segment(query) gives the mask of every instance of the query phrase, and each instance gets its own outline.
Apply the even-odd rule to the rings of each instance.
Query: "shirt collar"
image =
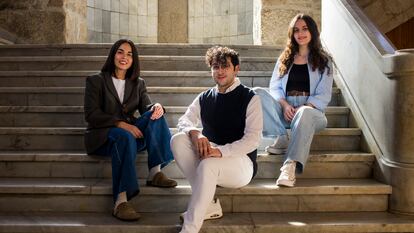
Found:
[[[224,94],[228,93],[232,91],[240,85],[241,83],[239,79],[239,77],[238,79],[236,76],[235,81],[231,86],[227,88]],[[216,84],[215,88],[217,92],[219,92],[218,87]]]

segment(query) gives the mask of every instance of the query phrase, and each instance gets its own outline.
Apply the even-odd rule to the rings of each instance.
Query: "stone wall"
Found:
[[[11,44],[19,43],[18,38],[14,35],[0,27],[0,45]]]
[[[87,43],[87,22],[86,17],[87,19],[86,0],[64,0],[62,6],[65,13],[65,27],[64,31],[65,43]]]
[[[188,0],[189,28],[188,26],[189,38],[189,43],[210,43],[233,44],[253,44],[253,0]]]
[[[321,0],[262,0],[261,13],[261,41],[263,45],[274,45],[283,46],[286,44],[287,32],[288,26],[291,20],[296,14],[300,13],[304,13],[309,15],[314,18],[318,25],[320,31],[321,13]]]
[[[356,0],[357,3],[368,17],[378,26],[380,31],[384,33],[384,34],[392,30],[403,23],[414,17],[414,0],[395,0],[391,1],[385,0]]]
[[[253,44],[257,45],[261,45],[262,43],[262,35],[261,22],[262,0],[253,0]]]
[[[0,0],[0,26],[11,33],[17,35],[19,40],[31,43],[98,43],[105,42],[110,43],[122,38],[128,38],[138,43],[177,42],[203,43],[240,44],[258,44],[283,46],[285,42],[288,23],[295,14],[302,12],[312,15],[319,24],[320,21],[320,10],[321,0],[176,0],[187,4],[177,4],[177,7],[186,5],[187,11],[184,6],[180,8],[181,13],[175,8],[166,8],[169,12],[164,12],[162,17],[168,21],[159,22],[158,0],[18,0]],[[180,32],[176,35],[184,36],[187,31],[187,39],[179,38],[170,38],[159,40],[160,31],[160,23],[172,32]],[[168,22],[170,17],[174,18],[173,22]],[[170,36],[174,33],[165,33]],[[175,2],[171,0],[168,4]]]
[[[132,40],[137,43],[157,43],[158,7],[158,0],[87,0],[88,43],[92,43],[113,42],[121,38],[127,38]]]
[[[35,44],[42,43],[85,43],[87,38],[86,31],[86,0],[55,0],[51,1],[39,0],[2,0],[0,3],[0,24],[3,29],[17,36],[19,42],[31,43]]]
[[[159,14],[158,23],[158,43],[188,43],[188,0],[173,0],[175,1],[167,0],[158,0],[158,16]]]

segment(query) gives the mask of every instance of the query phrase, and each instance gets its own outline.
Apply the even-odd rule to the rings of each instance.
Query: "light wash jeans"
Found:
[[[174,135],[171,140],[171,147],[176,163],[191,185],[192,193],[184,219],[184,222],[180,233],[198,233],[204,221],[204,217],[209,205],[213,200],[217,185],[228,188],[240,188],[246,185],[251,181],[253,174],[253,164],[250,158],[244,154],[236,154],[230,157],[210,158],[200,160],[198,155],[193,148],[192,142],[187,134],[181,132]]]
[[[283,110],[279,102],[272,97],[268,91],[263,88],[254,88],[254,91],[260,96],[263,113],[263,137],[275,138],[282,135],[287,135],[287,128],[291,128],[291,132],[288,149],[287,149],[285,163],[289,160],[297,161],[296,172],[298,173],[302,173],[308,159],[311,144],[314,134],[324,129],[327,125],[327,120],[325,114],[319,110],[306,106],[301,107],[296,113],[293,119],[290,123],[285,121],[283,114]],[[306,103],[308,96],[288,96],[286,101],[294,107],[300,106]]]

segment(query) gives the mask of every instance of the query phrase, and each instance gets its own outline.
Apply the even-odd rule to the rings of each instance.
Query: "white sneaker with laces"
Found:
[[[215,198],[210,204],[204,217],[204,220],[211,220],[220,218],[224,215],[223,214],[220,202],[218,198]],[[186,214],[186,212],[185,212],[180,215],[180,220],[183,224],[184,220],[184,214]]]
[[[284,154],[286,151],[289,143],[288,136],[286,135],[281,135],[276,138],[274,143],[271,145],[266,147],[265,150],[267,152],[271,154]]]
[[[296,161],[288,161],[283,165],[281,169],[280,168],[281,173],[279,177],[276,182],[276,185],[279,186],[293,187],[295,184],[296,179],[295,178]]]

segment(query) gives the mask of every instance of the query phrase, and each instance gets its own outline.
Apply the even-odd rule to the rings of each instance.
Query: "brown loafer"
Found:
[[[136,212],[132,206],[129,202],[124,202],[120,204],[119,204],[115,210],[113,211],[112,215],[118,219],[122,220],[123,221],[135,221],[139,219],[140,218],[140,214]]]
[[[147,181],[147,186],[159,187],[168,188],[177,186],[177,182],[175,180],[169,179],[166,175],[161,172],[159,172],[153,177],[152,181]]]

